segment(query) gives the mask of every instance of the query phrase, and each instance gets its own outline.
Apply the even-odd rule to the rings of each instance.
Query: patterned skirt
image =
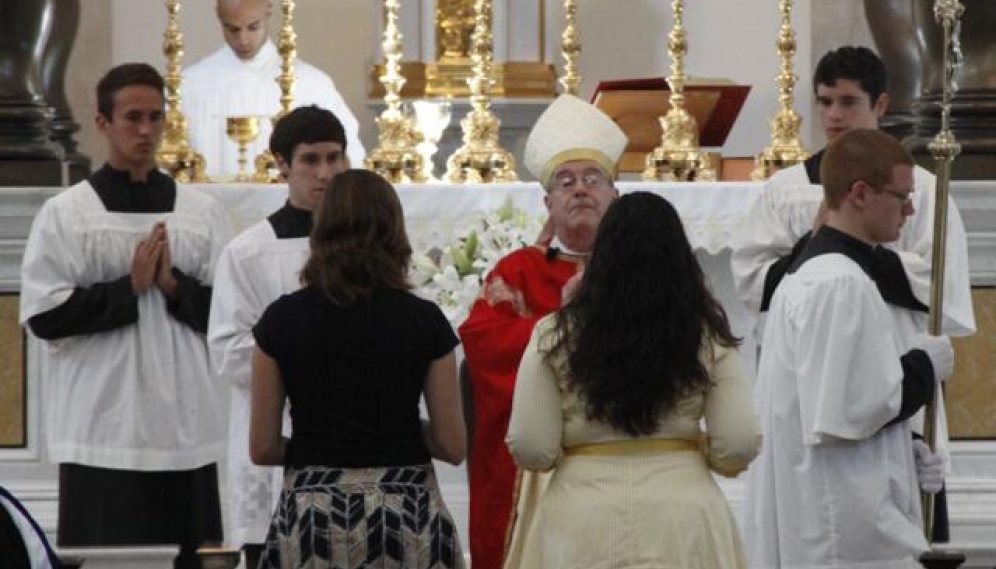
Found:
[[[358,469],[315,467],[288,470],[285,474],[283,488],[266,541],[258,569],[464,569],[464,561],[455,526],[442,500],[432,465]]]

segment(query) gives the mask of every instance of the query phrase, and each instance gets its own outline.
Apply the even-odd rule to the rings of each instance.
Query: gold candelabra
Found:
[[[929,334],[940,336],[943,332],[943,303],[948,202],[952,162],[961,153],[961,148],[950,128],[951,98],[957,87],[955,82],[957,73],[962,63],[962,55],[960,47],[960,19],[965,9],[959,0],[936,0],[934,6],[934,17],[944,30],[943,57],[944,79],[942,87],[941,112],[941,129],[928,146],[936,165],[935,205],[932,249],[931,288],[928,327]],[[936,450],[937,395],[935,391],[935,398],[927,403],[924,414],[924,439],[932,451]],[[933,542],[934,494],[923,492],[921,496],[924,529],[928,542]]]
[[[490,0],[477,0],[475,7],[475,27],[473,35],[473,51],[472,55],[474,74],[468,81],[471,92],[471,110],[461,122],[464,144],[449,157],[446,178],[452,182],[486,182],[513,181],[517,179],[515,171],[516,162],[514,156],[500,146],[498,139],[500,121],[490,110],[490,94],[495,81],[493,73],[492,48],[493,38],[491,27],[492,8]]]
[[[378,146],[365,157],[365,167],[380,174],[393,183],[402,182],[425,182],[423,157],[416,147],[423,137],[414,124],[412,117],[402,112],[400,93],[406,79],[400,72],[400,61],[402,57],[402,35],[397,27],[399,0],[385,0],[384,5],[386,21],[382,46],[385,59],[384,73],[379,79],[385,89],[384,101],[387,107],[376,120],[379,129]]]
[[[666,114],[659,118],[662,129],[661,145],[647,155],[643,176],[643,180],[684,181],[704,181],[715,180],[716,176],[708,156],[699,149],[698,126],[695,119],[684,107],[684,90],[686,79],[684,68],[684,60],[688,47],[686,34],[683,24],[684,0],[673,0],[674,25],[669,35],[668,49],[672,62],[671,69],[672,73],[668,78],[670,93],[669,102],[671,107]]]
[[[281,107],[277,114],[271,119],[273,126],[286,114],[292,110],[294,99],[294,89],[296,81],[294,70],[294,61],[297,55],[296,46],[297,37],[293,27],[293,21],[295,6],[294,0],[281,0],[282,23],[277,48],[281,58],[281,73],[276,79],[281,91],[280,102]],[[253,182],[266,183],[276,183],[280,181],[280,177],[276,167],[275,158],[267,148],[254,159],[255,172],[252,177]]]
[[[802,119],[792,107],[794,100],[793,92],[797,77],[793,72],[793,58],[796,52],[795,35],[791,23],[792,0],[780,0],[781,23],[776,47],[781,59],[781,68],[778,78],[780,111],[771,119],[771,145],[755,157],[755,167],[750,176],[755,180],[765,180],[777,170],[797,163],[809,157],[809,153],[799,141]]]
[[[180,0],[167,0],[168,24],[164,34],[163,50],[167,60],[167,71],[165,79],[167,107],[163,137],[156,152],[156,161],[158,166],[172,175],[179,182],[204,182],[208,181],[205,171],[206,166],[204,157],[192,149],[189,143],[186,118],[180,109],[180,91],[182,82],[180,60],[183,54],[183,37],[178,24],[178,15],[181,8]]]
[[[564,6],[566,23],[561,40],[561,48],[565,62],[564,69],[564,74],[559,80],[563,88],[563,92],[576,96],[581,82],[581,78],[578,72],[578,61],[582,48],[580,32],[576,23],[577,5],[577,0],[564,0]]]

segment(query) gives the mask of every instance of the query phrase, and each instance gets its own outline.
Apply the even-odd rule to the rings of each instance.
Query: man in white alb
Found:
[[[193,187],[180,187],[156,168],[155,152],[164,129],[164,80],[151,65],[132,63],[114,67],[97,84],[97,126],[108,142],[108,162],[90,177],[47,200],[32,223],[23,259],[20,321],[44,342],[46,360],[45,395],[49,459],[59,465],[59,546],[180,545],[176,568],[199,568],[196,548],[223,538],[216,463],[224,456],[221,393],[211,373],[205,339],[215,263],[229,237],[229,222],[220,204]]]
[[[761,339],[765,315],[773,293],[787,269],[825,218],[820,171],[824,151],[820,151],[804,162],[774,173],[750,211],[731,259],[731,268],[738,293],[748,309],[761,315],[756,337]],[[875,279],[892,315],[901,347],[910,348],[913,338],[926,330],[931,278],[935,184],[934,176],[919,166],[913,168],[916,190],[912,196],[914,209],[896,241],[877,249]],[[817,64],[813,79],[818,122],[830,142],[853,129],[860,128],[878,129],[878,120],[888,108],[887,71],[879,57],[866,47],[845,46],[826,53]],[[945,268],[943,333],[955,336],[972,335],[975,329],[970,286],[966,234],[955,202],[949,199]],[[947,542],[948,530],[945,494],[938,495],[933,539]],[[937,445],[946,453],[947,445],[946,419],[941,405]],[[914,431],[921,431],[922,416],[914,419]]]
[[[270,138],[270,149],[288,186],[288,203],[264,220],[248,228],[233,239],[221,254],[217,268],[208,329],[208,340],[215,369],[231,386],[231,404],[229,420],[228,486],[230,528],[228,543],[245,549],[249,567],[255,567],[254,561],[261,551],[281,487],[282,469],[256,466],[250,460],[248,449],[250,401],[251,357],[255,345],[252,329],[267,306],[282,295],[300,288],[299,273],[308,257],[312,215],[333,176],[347,168],[346,153],[348,146],[342,124],[333,113],[315,106],[297,107],[279,121]]]
[[[260,134],[247,148],[250,159],[266,149],[272,127],[270,119],[280,110],[280,88],[276,80],[281,72],[281,57],[268,37],[268,24],[272,9],[272,0],[217,0],[216,9],[226,44],[214,53],[184,70],[181,100],[182,109],[187,119],[192,147],[205,157],[208,177],[221,180],[234,177],[238,170],[238,145],[226,136],[226,116],[260,115]],[[333,112],[344,126],[348,142],[349,163],[361,167],[365,153],[358,137],[358,123],[328,75],[300,59],[295,59],[294,66],[296,82],[293,89],[294,106],[314,104]]]
[[[878,270],[877,248],[899,238],[901,228],[914,211],[915,189],[912,158],[895,139],[876,129],[855,129],[837,138],[827,148],[821,167],[827,219],[797,254],[773,294],[765,327],[754,395],[764,435],[761,453],[748,471],[744,528],[749,567],[756,569],[919,569],[917,557],[929,547],[922,528],[919,489],[938,492],[942,481],[943,457],[931,452],[921,440],[911,445],[910,417],[928,401],[953,369],[953,352],[947,336],[918,336],[909,348],[903,344],[875,275]]]

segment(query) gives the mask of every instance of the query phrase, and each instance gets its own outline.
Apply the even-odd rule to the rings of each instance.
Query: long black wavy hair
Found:
[[[569,387],[577,392],[586,403],[588,418],[606,422],[634,436],[655,432],[664,413],[672,411],[682,399],[707,389],[709,382],[708,370],[699,358],[703,344],[712,339],[721,345],[735,347],[740,341],[732,334],[725,312],[706,286],[705,278],[685,234],[678,213],[666,199],[647,192],[633,192],[616,199],[602,218],[590,259],[575,297],[557,313],[552,344],[545,356],[546,361],[566,361]]]

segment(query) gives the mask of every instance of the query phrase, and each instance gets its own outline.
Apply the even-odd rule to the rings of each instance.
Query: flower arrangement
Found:
[[[498,260],[513,250],[533,243],[541,231],[543,220],[515,207],[509,196],[500,208],[485,212],[476,212],[468,227],[457,232],[456,240],[447,246],[413,254],[411,276],[418,295],[436,303],[455,327],[465,318],[478,294],[485,276]]]

